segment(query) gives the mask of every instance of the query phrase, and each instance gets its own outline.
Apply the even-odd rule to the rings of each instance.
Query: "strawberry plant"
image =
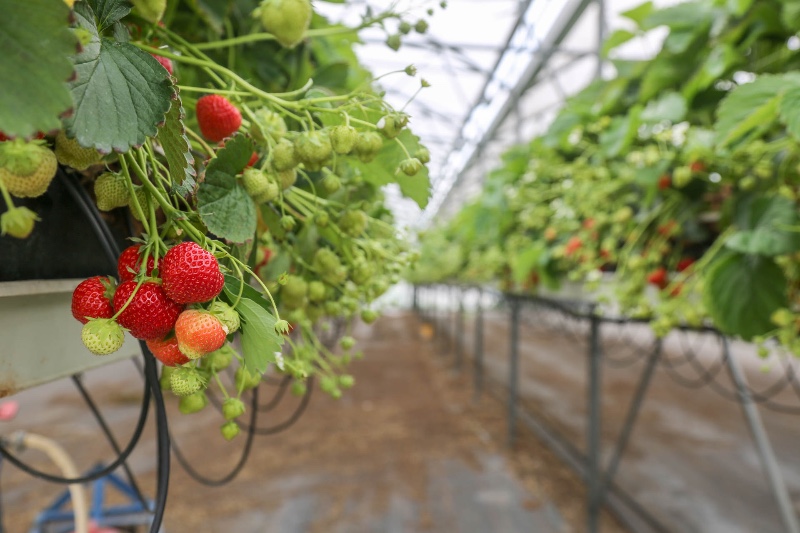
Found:
[[[204,408],[206,387],[219,387],[225,399],[223,435],[231,439],[239,432],[234,419],[242,414],[238,395],[258,384],[268,368],[293,376],[302,388],[309,375],[320,374],[326,390],[336,398],[350,381],[338,377],[353,355],[350,342],[341,354],[322,344],[317,334],[328,320],[376,319],[368,304],[396,282],[412,255],[396,230],[380,189],[391,182],[423,208],[428,198],[427,152],[409,128],[410,117],[384,101],[370,72],[360,66],[353,52],[358,30],[416,17],[415,12],[368,12],[355,28],[327,22],[307,0],[231,0],[219,3],[136,0],[32,0],[28,2],[1,0],[0,36],[7,52],[0,61],[0,133],[0,190],[7,209],[0,215],[1,243],[34,235],[39,217],[35,210],[58,170],[88,189],[108,220],[134,219],[133,244],[118,257],[118,279],[93,277],[80,284],[73,297],[72,314],[84,324],[82,339],[89,350],[102,356],[120,348],[124,330],[145,342],[167,370],[161,381],[180,397],[183,413]],[[237,366],[235,391],[229,394],[217,373],[230,365]],[[415,76],[417,70],[410,66],[392,75]]]
[[[760,342],[772,337],[784,347],[800,355],[797,258],[800,253],[798,115],[798,57],[790,46],[799,20],[793,2],[762,0],[731,3],[695,0],[658,10],[649,1],[623,14],[630,25],[610,35],[603,51],[618,73],[613,79],[595,81],[567,102],[545,134],[505,153],[501,166],[489,174],[483,193],[447,224],[426,232],[422,240],[422,259],[410,276],[416,280],[496,281],[507,291],[536,291],[542,286],[556,288],[566,279],[582,283],[588,290],[611,283],[619,309],[631,316],[649,318],[658,334],[666,334],[675,324],[713,324],[725,333]],[[613,57],[616,49],[631,40],[665,26],[668,32],[661,51],[652,59],[631,61]],[[441,268],[442,249],[457,265]]]

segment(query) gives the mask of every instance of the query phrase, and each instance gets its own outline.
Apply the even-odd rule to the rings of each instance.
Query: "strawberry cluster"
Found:
[[[182,365],[223,348],[227,335],[239,328],[239,314],[222,301],[214,301],[205,308],[201,305],[213,300],[221,293],[224,283],[224,276],[214,255],[193,242],[184,242],[169,249],[160,261],[148,254],[143,254],[140,245],[130,246],[120,254],[117,265],[119,286],[112,277],[96,276],[83,281],[74,291],[72,301],[72,315],[84,325],[83,340],[88,349],[98,355],[110,354],[122,347],[125,329],[135,338],[146,341],[153,355],[167,366]]]

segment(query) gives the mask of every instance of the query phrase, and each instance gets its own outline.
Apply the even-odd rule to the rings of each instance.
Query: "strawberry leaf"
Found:
[[[8,136],[31,137],[39,131],[47,132],[61,128],[60,116],[69,110],[73,104],[67,81],[74,71],[69,57],[76,52],[77,42],[69,27],[70,10],[62,0],[0,0],[0,47],[3,51],[0,61],[0,129]]]
[[[82,146],[93,147],[104,153],[112,151],[124,152],[134,146],[143,144],[146,138],[157,134],[157,125],[163,122],[170,107],[173,94],[172,84],[165,69],[151,56],[129,43],[119,42],[100,36],[95,21],[95,15],[85,1],[75,4],[75,15],[79,27],[90,32],[91,40],[74,59],[77,78],[71,84],[72,95],[75,102],[75,112],[65,123],[69,135],[76,137]]]
[[[236,177],[246,165],[253,151],[252,143],[245,137],[240,135],[228,141],[225,147],[217,152],[217,157],[212,160],[198,189],[198,211],[203,222],[212,233],[233,243],[243,243],[254,238],[257,224],[257,215],[256,206]]]
[[[99,32],[101,32],[129,14],[132,8],[132,4],[126,0],[89,0],[90,5],[97,18],[97,24]]]
[[[185,115],[179,96],[173,103],[168,113],[164,125],[159,128],[158,139],[167,160],[174,192],[183,196],[191,193],[196,185],[195,179],[196,173],[194,166],[194,158],[190,150],[189,140],[185,134],[185,128],[183,121]]]
[[[236,308],[242,320],[242,349],[246,368],[251,372],[264,373],[270,363],[275,361],[275,353],[281,351],[281,342],[275,330],[276,319],[261,306],[257,303],[247,298],[242,298]]]
[[[721,331],[729,334],[740,335],[743,339],[748,340],[771,331],[774,327],[770,319],[773,312],[788,305],[787,288],[787,280],[781,268],[770,258],[761,256],[731,253],[713,265],[706,276],[704,286],[704,299],[707,309]]]

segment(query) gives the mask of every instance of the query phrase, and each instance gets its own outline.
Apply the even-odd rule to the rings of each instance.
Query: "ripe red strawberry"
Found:
[[[119,256],[117,268],[120,282],[123,282],[134,279],[140,270],[141,258],[139,251],[141,247],[140,245],[134,245],[125,249]],[[146,275],[150,276],[155,266],[155,262],[152,255],[148,257]]]
[[[171,60],[165,57],[156,55],[155,54],[151,54],[168,72],[172,76],[174,71],[173,66]]]
[[[570,238],[567,243],[565,247],[565,253],[568,257],[572,255],[579,250],[582,246],[582,241],[579,237],[575,236]]]
[[[190,359],[196,359],[219,349],[224,345],[226,340],[227,330],[220,320],[209,312],[190,309],[181,313],[175,325],[175,335],[180,351]]]
[[[676,269],[678,272],[682,272],[689,268],[695,262],[693,258],[687,257],[683,257],[685,258],[680,259],[677,264]]]
[[[257,163],[259,159],[259,155],[257,152],[253,152],[250,159],[247,164],[246,167],[252,167]]]
[[[111,302],[114,291],[111,280],[108,277],[96,276],[87,279],[80,283],[73,292],[71,308],[73,316],[82,323],[86,324],[90,318],[112,318],[114,311]]]
[[[659,268],[650,273],[647,278],[648,283],[652,284],[659,287],[660,289],[664,289],[668,284],[668,278],[666,269],[663,267],[659,267]]]
[[[168,338],[147,340],[147,345],[149,349],[157,359],[167,366],[171,367],[181,365],[188,363],[191,360],[181,352],[178,345],[177,337],[173,336]]]
[[[672,183],[672,179],[669,174],[665,174],[660,176],[658,182],[658,190],[665,190],[671,187]]]
[[[168,298],[161,286],[153,282],[145,282],[139,288],[132,300],[119,315],[117,319],[120,325],[130,330],[131,335],[142,340],[160,339],[166,336],[172,329],[183,307]],[[133,293],[137,285],[136,281],[130,280],[123,283],[117,288],[113,302],[115,311],[119,311],[126,303]]]
[[[204,137],[213,142],[218,142],[231,135],[238,130],[242,122],[241,112],[228,100],[223,96],[211,94],[201,97],[198,101],[196,107],[196,113],[199,127]]]
[[[695,161],[690,164],[690,170],[693,172],[697,173],[702,172],[706,170],[706,168],[705,164],[701,161]]]
[[[171,248],[165,255],[160,264],[160,270],[164,291],[174,301],[180,303],[201,303],[212,299],[220,293],[224,284],[224,278],[216,258],[212,254],[193,242],[185,242]]]

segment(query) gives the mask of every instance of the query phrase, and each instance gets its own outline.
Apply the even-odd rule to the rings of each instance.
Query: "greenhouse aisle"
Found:
[[[537,443],[523,438],[515,453],[505,447],[505,424],[501,404],[488,400],[474,405],[467,376],[456,376],[434,352],[416,318],[406,313],[383,317],[372,329],[358,327],[355,333],[367,357],[352,366],[357,385],[338,402],[324,401],[318,393],[297,425],[280,435],[261,437],[247,466],[233,483],[217,489],[199,486],[174,462],[165,524],[167,533],[234,531],[253,532],[411,532],[415,531],[483,533],[487,531],[553,533],[580,530],[582,491],[579,482]],[[66,381],[26,392],[14,397],[21,403],[20,419],[9,424],[55,437],[74,454],[80,469],[88,469],[96,460],[113,456],[98,437],[91,415]],[[227,444],[217,433],[218,416],[210,407],[197,415],[180,415],[172,398],[169,402],[172,436],[195,467],[209,477],[221,477],[236,463],[245,438]],[[138,411],[140,381],[129,362],[91,372],[85,380],[124,443]],[[59,493],[59,488],[33,480],[9,466],[3,469],[2,496],[8,532],[24,532],[37,512]],[[130,461],[145,490],[153,494],[155,442],[151,426]],[[285,420],[299,400],[290,397],[259,426]],[[268,403],[271,386],[266,387],[260,403]],[[605,516],[607,532],[619,528]]]

